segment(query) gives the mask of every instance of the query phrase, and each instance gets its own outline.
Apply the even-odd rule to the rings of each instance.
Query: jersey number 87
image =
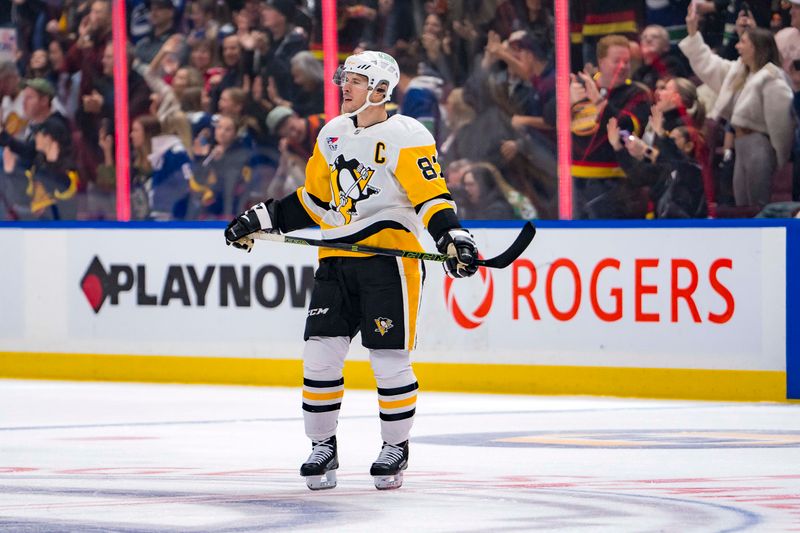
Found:
[[[444,177],[438,164],[436,156],[432,156],[431,158],[426,157],[422,157],[417,160],[417,164],[422,172],[423,177],[427,180],[431,180]],[[439,169],[437,173],[437,168]]]

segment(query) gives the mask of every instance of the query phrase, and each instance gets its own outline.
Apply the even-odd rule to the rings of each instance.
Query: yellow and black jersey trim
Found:
[[[313,194],[309,193],[305,187],[300,187],[297,191],[297,197],[308,215],[314,222],[315,224],[320,225],[325,214],[329,207],[326,203]]]
[[[446,209],[454,209],[455,207],[452,197],[449,193],[444,193],[414,206],[415,211],[420,217],[425,227],[427,228],[431,219],[436,213]]]

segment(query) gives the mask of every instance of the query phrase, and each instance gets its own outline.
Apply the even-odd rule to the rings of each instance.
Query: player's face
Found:
[[[344,82],[342,85],[342,113],[350,113],[356,111],[365,103],[368,90],[368,77],[358,74],[346,73]]]

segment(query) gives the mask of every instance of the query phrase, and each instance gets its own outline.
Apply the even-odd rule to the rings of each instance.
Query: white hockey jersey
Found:
[[[423,251],[419,241],[419,236],[434,214],[445,209],[455,209],[438,162],[435,141],[427,129],[415,119],[400,115],[395,115],[382,122],[365,128],[357,128],[351,118],[340,116],[332,120],[321,129],[312,156],[307,163],[305,185],[296,192],[308,215],[321,227],[323,239],[358,244],[416,251]],[[319,258],[331,256],[356,256],[364,254],[322,248]]]

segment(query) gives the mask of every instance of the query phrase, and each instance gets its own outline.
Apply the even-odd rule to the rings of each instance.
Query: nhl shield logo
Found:
[[[378,317],[380,318],[373,319],[377,327],[374,331],[380,333],[381,336],[384,336],[387,332],[390,329],[394,326],[392,320],[388,318]]]
[[[339,137],[326,137],[326,142],[328,147],[330,151],[336,151],[338,147],[338,143]]]

